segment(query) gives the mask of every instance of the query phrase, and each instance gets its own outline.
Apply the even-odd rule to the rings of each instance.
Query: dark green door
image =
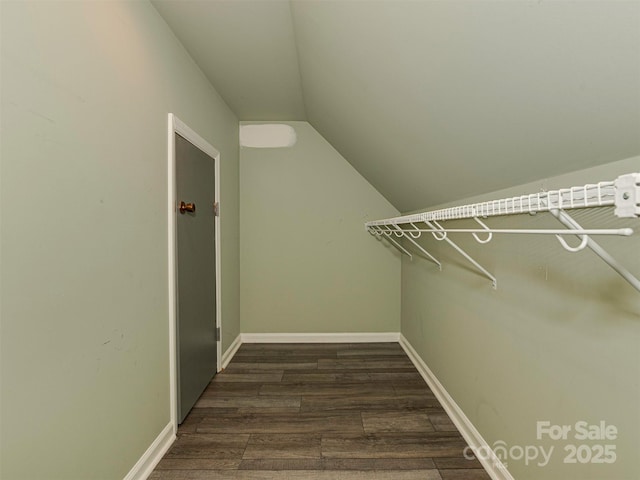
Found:
[[[216,372],[217,351],[216,332],[215,218],[214,213],[215,191],[215,160],[179,135],[175,134],[176,181],[177,207],[177,358],[178,380],[178,414],[179,424],[183,421]]]

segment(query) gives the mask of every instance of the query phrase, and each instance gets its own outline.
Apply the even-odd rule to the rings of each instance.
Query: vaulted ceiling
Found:
[[[240,120],[307,120],[373,185],[403,212],[640,154],[640,1],[601,1],[580,2],[505,1],[212,0],[154,0],[153,4]]]

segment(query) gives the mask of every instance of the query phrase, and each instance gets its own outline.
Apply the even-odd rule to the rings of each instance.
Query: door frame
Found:
[[[215,202],[220,203],[220,152],[172,113],[168,113],[168,160],[167,164],[168,184],[168,277],[169,323],[169,369],[170,391],[170,417],[174,432],[177,433],[178,421],[178,411],[177,336],[177,217],[175,137],[176,132],[199,149],[214,159],[215,167],[215,190],[214,194]],[[216,215],[214,219],[215,231],[215,243],[216,311],[215,326],[221,330],[221,270],[220,233],[220,216]],[[221,336],[217,342],[217,350],[216,371],[220,372],[221,360]]]

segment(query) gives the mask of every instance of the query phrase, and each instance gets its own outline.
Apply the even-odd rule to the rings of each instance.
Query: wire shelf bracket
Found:
[[[471,263],[479,270],[488,278],[492,281],[492,287],[497,290],[497,281],[496,277],[489,272],[483,267],[460,247],[448,237],[446,232],[437,234],[433,232],[442,232],[442,227],[438,223],[434,221],[433,223],[426,221],[425,223],[431,228],[432,234],[436,240],[441,241],[445,241],[457,251]],[[435,224],[437,228],[433,226]]]
[[[374,233],[379,237],[376,239],[384,238],[389,241],[392,245],[402,253],[406,255],[411,259],[413,259],[412,254],[396,241],[392,238],[390,238],[390,234],[384,233],[387,232],[394,233],[390,230],[378,227],[377,231],[380,233]],[[368,233],[374,234],[370,229]]]
[[[497,288],[497,279],[447,236],[450,233],[470,233],[479,244],[488,244],[495,234],[530,234],[555,235],[564,249],[570,252],[576,252],[589,248],[636,289],[640,292],[640,281],[591,237],[601,235],[631,236],[635,232],[630,228],[606,229],[584,229],[566,210],[596,207],[615,207],[614,214],[620,218],[640,218],[640,172],[622,175],[612,181],[603,181],[598,183],[484,202],[367,222],[364,228],[374,236],[385,238],[402,252],[412,258],[412,254],[398,242],[403,238],[409,241],[442,270],[442,264],[416,241],[424,233],[431,233],[436,240],[446,242],[492,281],[493,289]],[[564,225],[566,229],[490,229],[482,219],[497,216],[539,213],[548,212]],[[473,219],[480,228],[451,229],[443,227],[440,222],[456,219]],[[568,235],[577,235],[581,242],[574,248],[564,239]],[[420,228],[415,224],[424,224],[428,228]]]

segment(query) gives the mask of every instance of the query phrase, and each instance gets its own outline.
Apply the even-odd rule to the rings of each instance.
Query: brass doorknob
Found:
[[[183,201],[181,201],[179,207],[179,211],[182,215],[186,212],[194,213],[196,209],[196,207],[195,203],[186,203]]]

